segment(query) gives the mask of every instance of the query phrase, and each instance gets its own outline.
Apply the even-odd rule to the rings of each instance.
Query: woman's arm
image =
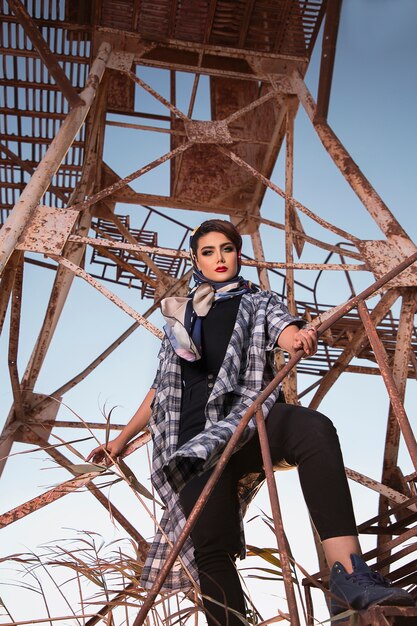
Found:
[[[86,460],[98,463],[106,461],[108,455],[112,457],[117,457],[129,441],[145,428],[149,421],[152,413],[151,404],[155,395],[156,390],[153,386],[148,392],[143,401],[131,419],[116,438],[110,441],[106,444],[102,444],[91,451]]]
[[[311,326],[299,329],[298,325],[290,324],[279,335],[277,342],[278,346],[291,354],[293,354],[302,348],[306,354],[310,356],[314,354],[317,350],[317,331]]]

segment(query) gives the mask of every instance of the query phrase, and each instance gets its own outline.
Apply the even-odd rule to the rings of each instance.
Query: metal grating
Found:
[[[144,0],[140,7],[139,32],[144,38],[163,41],[170,38],[229,47],[304,57],[310,53],[321,19],[325,4],[324,0],[257,0],[250,2],[243,0],[179,0],[175,3],[165,0]]]
[[[43,63],[29,38],[25,34],[5,0],[0,1],[0,51],[2,58],[0,64],[0,164],[2,172],[0,182],[0,224],[4,223],[8,213],[15,203],[33,171],[43,157],[69,109],[68,104]],[[82,29],[76,32],[68,30],[71,25],[65,21],[64,4],[58,0],[35,2],[29,0],[24,3],[54,55],[63,68],[72,85],[79,91],[84,86],[88,73],[90,54],[89,32]],[[85,131],[84,127],[68,152],[53,181],[52,186],[43,200],[46,205],[61,207],[65,205],[71,192],[76,186],[80,177],[84,154]]]

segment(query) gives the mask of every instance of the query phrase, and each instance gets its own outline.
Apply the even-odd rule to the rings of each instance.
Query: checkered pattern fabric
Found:
[[[292,316],[276,294],[263,291],[242,295],[235,324],[225,357],[205,409],[206,423],[204,430],[177,450],[181,403],[182,383],[179,357],[174,352],[168,340],[164,338],[159,354],[160,363],[153,386],[157,388],[150,424],[153,440],[153,460],[152,481],[165,506],[158,530],[149,551],[142,575],[141,584],[146,588],[151,587],[167,556],[171,544],[175,544],[185,523],[185,517],[179,502],[178,493],[187,481],[213,467],[220,456],[244,413],[272,377],[272,370],[267,364],[267,353],[275,347],[279,335],[286,326],[295,323],[301,326],[305,323]],[[165,582],[163,590],[181,589],[185,591],[191,586],[189,575],[198,583],[198,575],[194,559],[192,540],[188,538],[180,554],[180,560],[173,567]],[[239,497],[241,508],[241,558],[246,554],[243,528],[243,514],[264,479],[262,474],[252,474],[242,478],[239,484]],[[252,437],[256,429],[254,417],[244,432],[239,448]],[[265,402],[262,408],[265,418],[278,398],[279,388]]]

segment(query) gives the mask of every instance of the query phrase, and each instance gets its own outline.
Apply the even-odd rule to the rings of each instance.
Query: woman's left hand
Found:
[[[311,356],[315,354],[317,350],[317,330],[313,327],[309,326],[301,329],[294,334],[293,338],[292,352],[295,352],[301,349],[307,354],[305,355]]]

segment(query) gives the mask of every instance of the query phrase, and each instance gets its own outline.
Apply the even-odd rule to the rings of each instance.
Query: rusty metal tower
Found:
[[[287,400],[296,402],[315,389],[310,406],[315,409],[344,372],[382,374],[390,398],[382,476],[379,481],[347,469],[349,477],[380,493],[379,514],[360,525],[361,532],[378,535],[378,546],[368,554],[398,584],[417,584],[415,543],[404,544],[416,535],[417,444],[403,405],[407,380],[417,375],[417,339],[414,323],[417,278],[415,264],[399,273],[399,265],[416,252],[417,248],[329,126],[327,119],[341,0],[65,0],[2,0],[1,140],[0,331],[10,309],[10,326],[7,358],[14,403],[6,417],[0,441],[0,466],[2,470],[16,441],[37,446],[74,474],[73,465],[60,449],[49,445],[50,434],[61,426],[83,428],[81,423],[58,420],[59,400],[87,376],[141,325],[160,339],[161,330],[149,320],[163,296],[186,291],[190,268],[185,244],[191,225],[173,217],[173,210],[228,216],[251,242],[254,258],[246,257],[245,265],[256,268],[261,287],[280,289],[291,311],[318,323],[335,322],[324,331],[319,353],[298,365],[298,372],[316,376],[316,383],[300,393],[294,369],[284,381]],[[75,277],[79,277],[134,319],[134,323],[84,370],[47,396],[34,390]],[[363,240],[328,222],[293,197],[294,120],[301,104],[324,149],[382,232],[382,240]],[[318,302],[314,286],[309,288],[312,298],[299,297],[296,269],[337,270],[347,275],[351,272],[367,272],[379,280],[390,271],[393,278],[378,291],[379,300],[369,314],[363,299],[341,319]],[[17,367],[24,264],[36,264],[55,274],[43,324],[24,372]],[[109,128],[148,132],[149,140],[141,145],[140,164],[129,154],[132,172],[122,177],[105,162]],[[107,508],[110,501],[92,482],[98,473],[88,472],[0,516],[2,527],[12,523],[84,485]],[[317,97],[309,92],[304,79],[320,27],[324,32]],[[285,233],[285,257],[266,262],[261,232],[264,228]],[[112,515],[137,544],[139,557],[144,557],[148,543],[122,512],[112,505]],[[401,611],[392,607],[364,612],[360,624],[392,624]],[[135,184],[157,167],[164,171],[166,190],[139,191]],[[262,206],[267,189],[281,199],[283,222],[263,217]],[[317,239],[305,231],[304,215],[344,241],[343,246]],[[305,580],[308,625],[314,622],[310,590],[315,584],[326,585],[325,563],[319,573]],[[303,259],[306,243],[341,259],[338,263],[312,263]],[[397,465],[401,436],[416,471],[405,477]],[[131,307],[110,284],[135,288],[144,307]],[[285,149],[285,184],[282,189],[270,179],[280,151]],[[212,118],[202,121],[193,113],[202,87]],[[181,86],[184,74],[191,78],[190,96],[184,109]],[[155,158],[154,149],[160,137],[169,138],[169,149]],[[161,78],[159,90],[144,80],[144,69]],[[300,624],[296,607],[289,602],[290,623]],[[128,447],[127,455],[148,441],[146,434]],[[113,603],[106,604],[99,616],[105,620]],[[391,311],[397,300],[401,302],[399,319]],[[405,610],[410,619],[417,619],[415,609]],[[118,209],[131,204],[134,215]],[[103,428],[104,424],[86,423],[90,429]]]

